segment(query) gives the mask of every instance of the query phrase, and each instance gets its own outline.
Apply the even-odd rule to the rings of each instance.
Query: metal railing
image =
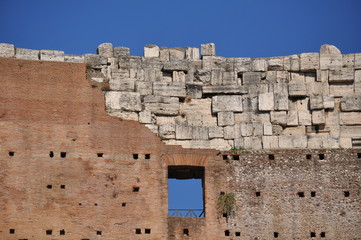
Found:
[[[173,217],[189,217],[200,218],[204,218],[205,216],[204,209],[168,209],[168,216]]]

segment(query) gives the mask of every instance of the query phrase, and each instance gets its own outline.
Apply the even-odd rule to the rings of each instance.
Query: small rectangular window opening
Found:
[[[304,192],[298,192],[297,194],[298,196],[303,198],[304,196]]]
[[[63,229],[61,230],[60,231],[60,235],[65,235],[65,230]]]
[[[183,229],[183,235],[185,236],[189,236],[189,230],[187,229]]]
[[[53,151],[50,151],[49,153],[49,157],[52,158],[54,157],[54,155]]]
[[[240,156],[238,155],[233,155],[233,160],[240,160]]]
[[[241,236],[241,233],[239,232],[235,232],[235,236]]]
[[[138,159],[138,154],[133,154],[133,159]]]
[[[225,236],[230,236],[230,231],[229,230],[225,230],[224,232]]]
[[[319,154],[319,158],[320,160],[324,160],[325,159],[325,155],[323,154]]]
[[[279,234],[278,232],[274,232],[273,236],[274,234],[274,238],[278,238]]]
[[[344,197],[349,197],[350,196],[350,192],[348,191],[344,191]]]
[[[102,231],[96,231],[97,236],[98,235],[102,235]]]
[[[315,232],[311,232],[310,235],[311,238],[315,238],[316,237],[316,233]]]
[[[52,189],[52,185],[47,185],[48,190],[49,189]]]
[[[275,158],[273,154],[269,154],[268,156],[269,160],[274,160]]]
[[[261,196],[261,192],[257,191],[256,193],[255,191],[256,197],[260,197]]]
[[[46,230],[46,235],[52,235],[52,230]]]
[[[316,196],[316,192],[315,191],[311,191],[311,197],[315,197]]]
[[[15,229],[9,229],[9,233],[11,234],[15,234]]]
[[[133,187],[133,192],[139,192],[139,187]]]
[[[151,233],[151,229],[145,229],[145,234],[150,234]]]
[[[8,156],[14,156],[15,154],[15,152],[11,151],[10,150],[8,154],[10,155]]]
[[[145,154],[145,159],[150,159],[150,154]]]
[[[135,229],[135,234],[141,234],[141,229]]]
[[[97,157],[101,157],[99,158],[103,157],[103,153],[97,153]]]
[[[320,235],[321,239],[322,238],[326,237],[326,233],[325,232],[321,232]]]
[[[124,201],[122,204],[122,207],[125,207],[126,205],[126,203]]]
[[[61,190],[62,189],[65,189],[65,185],[60,185]]]
[[[223,160],[228,160],[228,155],[223,155]]]
[[[307,154],[306,157],[306,159],[310,160],[311,158],[312,160],[312,155],[311,154]]]
[[[61,152],[60,154],[61,158],[65,158],[67,153],[65,152]]]

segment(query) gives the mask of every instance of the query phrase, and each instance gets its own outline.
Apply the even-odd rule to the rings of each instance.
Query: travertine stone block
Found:
[[[203,69],[221,69],[221,68],[225,70],[227,64],[226,63],[226,58],[217,56],[203,56],[202,61],[203,65]]]
[[[306,83],[307,87],[308,94],[310,95],[314,95],[329,94],[329,86],[327,82],[308,82],[310,83]]]
[[[144,80],[148,82],[159,82],[161,81],[163,77],[163,73],[159,70],[151,68],[148,68],[144,69]]]
[[[234,139],[236,134],[235,129],[237,129],[237,126],[227,126],[223,128],[224,132],[224,139],[228,140],[230,139]],[[239,131],[240,133],[240,130]]]
[[[144,48],[144,57],[147,58],[154,58],[152,57],[158,58],[160,53],[159,54],[160,50],[159,47],[155,45],[146,45]]]
[[[224,69],[214,69],[212,70],[211,71],[211,85],[222,85],[223,81],[223,75]]]
[[[242,105],[244,109],[244,111],[248,112],[257,111],[258,109],[258,95],[254,94],[247,94],[242,96]]]
[[[302,71],[306,71],[315,70],[319,69],[320,63],[320,57],[319,53],[304,53],[300,54],[300,70]]]
[[[323,148],[339,148],[339,142],[338,138],[334,138],[330,136],[324,136],[323,141]]]
[[[162,61],[170,61],[170,52],[169,48],[164,47],[160,47],[159,52],[159,59]]]
[[[307,148],[307,137],[305,136],[279,136],[279,147],[282,148]]]
[[[240,126],[241,136],[252,136],[253,134],[254,129],[253,128],[253,124],[251,123],[242,123],[238,126]]]
[[[206,94],[246,94],[248,93],[248,89],[244,86],[234,85],[223,85],[221,86],[203,86],[203,93]]]
[[[296,111],[288,111],[287,118],[287,126],[298,126],[298,112]]]
[[[298,111],[298,119],[299,125],[304,125],[306,126],[311,125],[311,115],[309,111]]]
[[[316,81],[316,72],[305,72],[304,74],[305,78],[305,82],[308,83],[312,83]]]
[[[130,69],[129,70],[129,78],[135,79],[139,81],[144,81],[145,77],[144,70],[140,68],[132,68]]]
[[[85,63],[92,66],[107,65],[107,57],[102,56],[94,54],[85,54],[84,57],[84,63]]]
[[[111,72],[111,76],[114,78],[122,78],[120,79],[130,78],[130,73],[129,69],[125,69],[121,68],[119,69],[112,69]]]
[[[144,104],[145,110],[148,110],[157,115],[167,115],[169,116],[178,115],[179,111],[179,99],[176,97],[170,97],[160,96],[148,95],[144,97]]]
[[[45,61],[56,61],[63,62],[64,60],[64,53],[63,51],[49,50],[41,50],[40,53],[40,60]]]
[[[176,125],[176,139],[182,140],[191,139],[192,139],[193,129],[191,126],[181,125]]]
[[[194,74],[195,78],[199,81],[204,83],[209,84],[211,83],[211,74],[212,74],[211,70],[196,70],[196,72]]]
[[[234,63],[234,67],[236,72],[245,72],[252,71],[252,62],[251,58],[235,58]]]
[[[334,97],[329,95],[323,95],[323,107],[326,109],[334,109],[335,105]]]
[[[258,122],[254,122],[253,125],[253,136],[262,136],[264,135],[263,130],[263,123]]]
[[[222,127],[218,127],[212,126],[214,127],[209,127],[209,133],[208,131],[209,137],[210,139],[217,138],[223,138],[224,134],[223,133],[223,129]]]
[[[307,137],[308,139],[308,148],[311,149],[316,149],[323,148],[323,142],[324,136],[312,135],[311,135]]]
[[[152,122],[152,115],[150,111],[146,110],[145,110],[139,113],[139,122],[147,124],[151,124]]]
[[[286,71],[277,71],[277,80],[276,78],[277,83],[288,83],[290,81],[291,77],[291,76],[290,72]]]
[[[152,83],[150,82],[146,82],[136,81],[135,84],[135,91],[141,93],[139,94],[143,96],[147,95],[151,95],[152,93]]]
[[[332,111],[334,112],[325,112],[326,121],[326,125],[329,126],[339,126],[340,124],[340,116],[339,118],[340,112],[336,111]]]
[[[185,83],[177,82],[166,83],[162,82],[154,82],[153,85],[153,94],[156,95],[163,96],[182,97],[186,97],[186,92]]]
[[[232,112],[218,112],[217,115],[218,122],[218,126],[230,126],[234,125],[234,113]]]
[[[267,71],[267,63],[266,59],[253,59],[252,62],[252,67],[253,71],[257,72],[260,71]]]
[[[186,86],[186,91],[187,97],[198,99],[196,98],[202,98],[203,89],[203,85],[204,84],[195,82],[193,83],[187,83]]]
[[[283,127],[279,125],[272,125],[272,129],[273,135],[277,136],[281,135],[282,131],[283,131]]]
[[[159,131],[158,129],[159,136],[160,138],[165,139],[174,139],[176,134],[175,132],[176,130],[174,129],[176,129],[174,124],[161,124],[163,125],[159,125]]]
[[[329,70],[317,70],[317,76],[316,80],[319,82],[328,82],[329,72]]]
[[[270,84],[277,82],[277,71],[267,71],[266,74],[266,79],[269,83],[270,81]]]
[[[35,60],[39,60],[39,55],[40,51],[39,50],[35,50],[20,48],[16,48],[16,53],[15,57],[18,59]]]
[[[131,111],[115,110],[107,110],[108,114],[111,116],[112,116],[123,119],[124,120],[128,120],[137,121],[139,120],[138,113],[136,112]]]
[[[184,83],[186,78],[186,75],[184,71],[173,71],[172,73],[173,77],[172,75],[173,82],[180,82]]]
[[[287,112],[285,111],[272,111],[270,117],[271,115],[271,123],[275,125],[279,125],[286,126],[287,124]]]
[[[200,57],[199,52],[199,48],[197,48],[187,47],[186,50],[186,59],[191,60],[199,60]]]
[[[315,125],[324,125],[325,123],[325,111],[323,110],[314,110],[316,111],[312,111],[312,124]]]
[[[279,71],[283,71],[284,69],[284,57],[279,57],[275,58],[272,58],[268,59],[267,64],[268,70],[270,71],[274,71],[278,70]]]
[[[320,51],[320,69],[341,69],[342,67],[342,55],[339,49],[338,49],[334,46],[325,44],[321,46]]]
[[[290,67],[289,69],[284,69],[287,70],[296,71],[300,71],[300,59],[299,55],[292,55],[289,57]]]
[[[360,94],[361,96],[361,82],[357,82],[355,83],[354,84],[354,90],[355,94]]]
[[[127,91],[131,92],[134,91],[135,87],[135,80],[131,79],[113,78],[112,77],[109,81],[110,90],[117,91]]]
[[[261,111],[270,111],[274,110],[274,95],[271,91],[270,93],[264,93],[259,95],[258,99],[258,109]]]
[[[188,125],[195,126],[217,126],[217,117],[213,117],[211,113],[211,106],[212,100],[209,98],[205,99],[191,99],[191,101],[186,101],[180,105],[180,111],[181,113],[186,115],[187,123]]]
[[[0,57],[2,57],[11,58],[15,56],[15,49],[14,45],[10,44],[2,43],[0,43]]]
[[[352,82],[354,81],[355,73],[354,69],[344,68],[345,69],[335,70],[330,70],[329,73],[329,82],[331,83],[338,82],[342,83],[343,82]]]
[[[205,44],[201,44],[201,55],[204,56],[215,56],[216,54],[215,44],[213,43],[209,43]]]
[[[329,85],[329,93],[335,97],[340,97],[352,95],[354,94],[354,85],[351,83],[333,83]]]
[[[361,82],[361,70],[355,70],[355,74],[354,72],[355,76],[355,82],[358,83],[356,82]]]
[[[111,43],[103,43],[99,45],[97,49],[97,54],[105,57],[113,57],[113,47]]]
[[[282,110],[287,110],[289,109],[288,100],[288,94],[286,93],[280,93],[276,91],[273,92],[275,92],[274,97],[274,109],[279,111]]]
[[[289,95],[293,97],[307,96],[307,88],[305,83],[299,82],[290,82],[289,85]]]
[[[263,136],[262,139],[262,145],[264,149],[278,149],[279,147],[279,143],[278,143],[279,141],[278,136]]]
[[[263,131],[264,135],[271,136],[272,134],[272,124],[269,122],[267,122],[263,124]]]
[[[283,129],[285,130],[283,130],[281,135],[298,136],[305,135],[306,133],[306,127],[304,126],[293,126],[291,127],[287,127]]]
[[[235,123],[238,124],[247,122],[250,123],[258,122],[261,123],[270,122],[270,113],[266,112],[243,112],[241,113],[235,113]]]
[[[113,49],[113,53],[114,57],[118,58],[119,57],[126,57],[130,56],[130,49],[126,47],[114,47]]]
[[[340,126],[340,137],[360,137],[361,127],[361,125],[356,125],[358,126]]]
[[[352,138],[348,137],[342,137],[340,138],[339,139],[339,144],[341,148],[352,148]]]
[[[355,66],[355,69],[361,69],[361,53],[355,53],[355,64],[354,62]]]
[[[361,112],[340,112],[340,124],[343,125],[361,125]],[[361,133],[360,134],[361,136]]]
[[[80,63],[84,63],[84,56],[82,55],[64,55],[64,62]]]
[[[266,83],[260,83],[258,84],[250,84],[245,86],[248,87],[248,93],[253,94],[257,94],[268,93],[269,91],[268,84]]]
[[[291,72],[290,75],[291,82],[303,82],[301,83],[305,82],[305,73],[297,72]]]
[[[247,149],[262,149],[262,138],[260,137],[245,137],[244,140],[244,148]]]
[[[185,72],[189,70],[189,65],[187,60],[173,60],[175,61],[167,62],[163,62],[163,70],[166,71],[183,71]]]
[[[243,73],[243,80],[242,78],[243,84],[251,84],[260,83],[262,74],[261,72],[247,72]]]
[[[135,92],[124,92],[112,91],[108,91],[105,93],[106,105],[107,109],[123,110],[130,111],[141,111],[141,103],[140,94]]]
[[[145,126],[146,127],[154,133],[154,134],[159,135],[159,133],[158,129],[159,129],[158,125],[152,124],[144,124]]]
[[[170,48],[169,51],[170,62],[171,61],[185,59],[185,49],[181,48]]]
[[[310,98],[310,109],[313,110],[320,110],[324,108],[323,104],[323,100],[322,95],[311,95]]]
[[[355,54],[353,53],[349,54],[346,54],[342,55],[342,67],[345,68],[354,68],[355,64]]]
[[[236,138],[238,139],[234,139],[234,147],[236,148],[240,148],[245,149],[244,143],[244,139],[242,138]]]
[[[212,97],[212,112],[215,113],[223,111],[230,111],[237,112],[241,112],[243,111],[242,104],[242,96],[240,95],[220,95]]]
[[[192,129],[192,139],[197,140],[207,140],[208,138],[209,133],[208,128],[209,127],[199,126],[193,126]]]
[[[223,76],[222,85],[231,85],[236,83],[237,81],[237,73],[233,71],[227,72],[229,71],[225,71],[224,73],[223,71]]]
[[[354,95],[350,96],[344,96],[341,101],[341,110],[344,111],[361,111],[361,96],[359,95]]]

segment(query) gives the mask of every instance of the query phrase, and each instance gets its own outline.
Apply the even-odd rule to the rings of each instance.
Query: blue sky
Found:
[[[199,47],[201,43],[215,42],[217,55],[228,57],[261,57],[282,56],[307,52],[318,52],[321,45],[325,43],[336,45],[344,53],[361,52],[361,0],[244,0],[191,0],[146,0],[117,1],[71,0],[54,1],[44,0],[0,0],[0,42],[11,43],[18,47],[34,49],[45,49],[62,50],[69,54],[75,54],[94,53],[99,43],[110,42],[115,46],[125,46],[131,48],[131,55],[139,56],[143,55],[143,46],[147,44],[153,44],[170,47]]]

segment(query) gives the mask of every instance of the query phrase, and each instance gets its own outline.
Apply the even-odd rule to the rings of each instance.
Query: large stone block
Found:
[[[158,46],[154,45],[146,45],[144,48],[144,57],[147,58],[155,58],[153,57],[158,58],[159,56],[159,51],[160,51]]]
[[[262,136],[262,145],[264,149],[278,149],[279,147],[279,137],[277,136]]]
[[[223,75],[222,85],[229,85],[236,84],[237,82],[237,73],[233,71],[225,71],[224,70]]]
[[[245,137],[244,140],[244,148],[247,149],[253,149],[257,150],[258,149],[262,149],[262,138],[260,137]]]
[[[310,109],[313,110],[320,110],[324,108],[323,103],[323,99],[322,95],[311,95],[310,98]]]
[[[186,50],[185,55],[186,53],[186,59],[191,60],[199,60],[200,57],[199,52],[199,48],[197,48],[187,47]]]
[[[157,115],[166,115],[171,116],[180,114],[179,113],[179,99],[176,97],[170,97],[160,96],[148,95],[144,97],[144,104],[145,110],[148,110]]]
[[[187,123],[188,125],[197,126],[217,126],[217,118],[211,115],[211,106],[212,100],[209,98],[206,99],[191,99],[191,101],[186,101],[180,105],[180,113],[185,115],[186,117]]]
[[[311,149],[318,149],[323,148],[323,142],[324,136],[312,135],[311,135],[307,137],[308,143],[308,148]]]
[[[64,53],[63,51],[49,50],[41,50],[40,53],[40,60],[45,61],[56,61],[63,62],[64,60]]]
[[[283,130],[281,135],[297,136],[301,136],[306,134],[306,127],[304,126],[293,126],[291,127],[287,127],[283,129],[285,130]]]
[[[290,72],[286,71],[277,71],[277,77],[276,79],[277,83],[288,83],[290,81],[291,77],[291,76]]]
[[[328,82],[329,74],[329,70],[317,70],[316,75],[317,73],[317,78],[315,79],[319,82]]]
[[[241,136],[252,136],[254,132],[253,123],[242,123],[238,126],[240,126]]]
[[[353,82],[355,77],[355,73],[354,69],[344,68],[345,69],[335,70],[330,70],[329,73],[329,82],[331,83],[338,82],[342,83],[343,82]]]
[[[185,59],[185,49],[181,48],[170,48],[169,51],[170,62],[171,61]]]
[[[285,57],[284,60],[284,70],[291,71],[300,71],[300,59],[299,55],[292,55],[288,57]]]
[[[260,71],[267,71],[267,63],[266,59],[259,58],[261,59],[253,59],[252,63],[252,67],[253,71],[257,72]]]
[[[212,97],[212,112],[215,113],[224,111],[241,112],[243,111],[242,102],[242,96],[240,95],[220,95]]]
[[[203,65],[203,69],[222,69],[226,70],[227,62],[226,63],[227,59],[226,58],[217,56],[203,56],[202,61]]]
[[[192,134],[193,130],[191,126],[181,125],[176,125],[176,139],[182,140],[191,139],[192,139]]]
[[[134,91],[135,87],[135,80],[131,79],[113,78],[112,77],[109,81],[109,85],[111,90],[116,91],[127,91],[131,92]]]
[[[15,56],[15,49],[14,45],[10,44],[2,43],[0,43],[0,57],[11,58]]]
[[[324,125],[325,123],[325,111],[323,110],[314,110],[316,111],[312,111],[312,124],[315,125]]]
[[[113,47],[111,43],[103,43],[99,45],[97,49],[97,54],[105,57],[113,57]]]
[[[359,95],[354,95],[350,96],[344,96],[341,101],[341,110],[344,111],[361,111],[361,96]]]
[[[186,77],[186,75],[184,71],[173,71],[172,74],[172,78],[173,82],[183,82],[184,84]]]
[[[136,81],[135,84],[135,91],[141,93],[139,94],[143,96],[147,95],[151,95],[152,93],[152,84],[153,83],[149,82]]]
[[[355,53],[355,60],[354,65],[355,63],[355,69],[361,69],[361,53]]]
[[[258,99],[258,109],[261,111],[270,111],[274,110],[274,95],[271,91],[270,93],[264,93],[259,95]]]
[[[243,72],[242,79],[242,83],[245,84],[251,84],[260,83],[262,75],[262,73],[260,72],[245,72],[244,74]]]
[[[130,56],[130,49],[126,47],[114,47],[113,49],[113,53],[114,57],[118,58],[119,57],[125,57]]]
[[[279,57],[275,58],[271,58],[267,60],[267,66],[269,71],[274,71],[278,70],[279,71],[283,71],[284,69],[284,58],[286,57]]]
[[[339,49],[338,49],[334,46],[325,44],[321,46],[320,51],[320,69],[341,69],[342,67],[342,55]]]
[[[307,148],[307,136],[279,136],[279,147],[282,148]]]
[[[64,55],[64,62],[80,63],[84,63],[84,56],[82,55]]]
[[[349,54],[342,55],[342,67],[345,68],[354,68],[355,64],[355,54],[353,53]]]
[[[244,86],[236,85],[223,85],[221,86],[203,86],[203,93],[206,94],[246,94],[248,93],[248,89]]]
[[[272,133],[272,124],[269,122],[267,122],[263,124],[263,134],[268,136],[272,135],[273,131]]]
[[[107,61],[108,62],[106,57],[94,54],[85,54],[84,57],[84,63],[85,63],[94,67],[94,66],[107,65]]]
[[[287,118],[287,126],[298,126],[298,112],[296,111],[288,111]]]
[[[299,82],[290,82],[289,85],[289,95],[293,97],[297,97],[306,96],[308,95],[307,91],[307,87],[305,83]]]
[[[163,96],[182,97],[186,97],[186,90],[185,83],[177,82],[165,83],[167,82],[154,82],[153,85],[153,94],[156,95]]]
[[[195,82],[193,83],[187,83],[186,86],[186,91],[187,97],[194,98],[192,99],[202,98],[203,88],[203,83],[199,83]]]
[[[340,124],[343,125],[361,125],[361,112],[341,112],[340,115]],[[361,136],[361,133],[360,134]]]
[[[340,137],[360,137],[361,129],[361,125],[356,125],[358,126],[341,126],[340,129]]]
[[[269,85],[266,83],[260,83],[256,84],[250,84],[245,86],[248,87],[248,93],[253,94],[257,94],[268,93],[269,91]]]
[[[242,96],[242,105],[244,109],[244,111],[248,112],[257,111],[258,109],[258,95],[256,94],[247,94]]]
[[[355,70],[355,80],[356,84],[357,82],[361,82],[361,70]]]
[[[251,58],[235,58],[234,61],[234,68],[236,72],[245,72],[252,71],[252,63]]]
[[[208,128],[209,127],[199,126],[193,126],[192,129],[192,139],[197,140],[207,140],[208,138],[209,133]]]
[[[139,113],[139,122],[147,124],[151,124],[152,122],[152,115],[150,111],[146,110],[145,110]]]
[[[313,71],[319,69],[320,63],[320,57],[319,53],[303,53],[301,54],[300,55],[300,70],[303,71]]]
[[[106,91],[108,92],[105,93],[106,105],[107,109],[123,110],[130,111],[141,111],[141,104],[140,95],[139,93],[131,92]]]
[[[39,60],[39,55],[40,51],[39,50],[35,50],[20,48],[16,48],[16,53],[15,57],[19,59],[34,60]]]
[[[205,44],[201,44],[201,55],[204,56],[215,56],[216,54],[215,44],[213,43],[209,43]]]
[[[312,124],[311,122],[312,116],[309,111],[306,111],[302,110],[304,111],[300,111],[296,112],[298,113],[298,119],[299,125],[303,125],[307,126]]]
[[[144,70],[144,81],[151,82],[158,82],[162,81],[163,77],[163,75],[161,71],[156,69],[151,68],[147,68],[145,69]]]
[[[335,105],[334,97],[329,95],[323,95],[323,107],[326,109],[334,109]]]
[[[214,127],[209,127],[209,137],[210,139],[217,138],[223,138],[224,134],[223,133],[223,129],[222,127],[218,127],[212,126]]]
[[[332,96],[337,97],[349,96],[354,94],[354,85],[351,83],[333,83],[329,85],[329,91],[330,95],[334,95]]]
[[[273,124],[285,126],[287,125],[287,112],[285,111],[272,111],[270,117],[271,115],[271,123]]]
[[[218,112],[217,115],[218,122],[218,126],[230,126],[234,125],[234,113],[232,112]]]
[[[189,64],[188,60],[173,60],[175,61],[167,62],[163,62],[163,70],[166,71],[182,71],[187,72],[189,69]]]

